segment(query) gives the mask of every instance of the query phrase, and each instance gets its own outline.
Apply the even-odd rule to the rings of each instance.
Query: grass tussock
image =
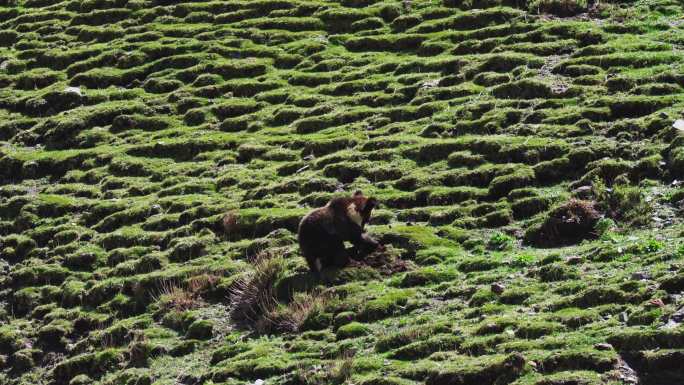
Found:
[[[538,246],[549,247],[576,243],[584,239],[595,237],[594,229],[596,224],[602,216],[598,209],[595,201],[574,199],[571,199],[552,210],[540,225],[529,229],[525,236],[527,242]]]
[[[643,226],[650,223],[654,209],[653,205],[647,200],[643,189],[636,186],[631,186],[625,183],[615,184],[611,188],[607,188],[605,184],[601,179],[597,178],[592,182],[592,192],[598,204],[599,209],[606,213],[606,216],[622,223],[627,226]]]
[[[169,281],[162,281],[159,285],[158,294],[153,296],[154,302],[159,302],[162,308],[166,310],[173,310],[181,312],[201,307],[204,303],[204,301],[200,295],[200,283],[191,280],[187,288],[177,282]]]
[[[181,312],[198,308],[204,306],[206,303],[203,297],[203,293],[205,293],[216,285],[220,279],[219,275],[205,273],[193,276],[182,282],[174,280],[164,280],[159,283],[155,294],[152,295],[152,301],[159,303],[162,310],[167,311],[172,310]]]
[[[339,385],[344,383],[352,376],[355,358],[353,352],[345,351],[341,357],[324,365],[311,366],[299,365],[294,375],[294,383],[305,385],[313,385],[324,384]]]
[[[229,311],[231,321],[241,329],[252,329],[256,334],[287,333],[299,331],[310,317],[323,309],[330,298],[328,294],[316,290],[311,292],[298,293],[287,303],[280,302],[277,298],[275,289],[277,281],[285,276],[285,262],[282,256],[267,250],[259,253],[251,259],[252,269],[237,279],[230,290],[229,297],[230,306]]]
[[[282,332],[296,332],[302,330],[308,320],[314,315],[322,312],[330,298],[329,294],[318,291],[310,293],[300,293],[294,296],[293,300],[285,306],[280,305],[268,315],[269,323],[275,327],[275,330]]]
[[[284,275],[284,261],[282,257],[268,252],[262,252],[251,258],[252,269],[236,280],[229,292],[229,299],[230,307],[229,312],[231,320],[240,328],[253,328],[257,331],[263,331],[268,325],[268,316],[278,305],[275,294],[275,282]]]

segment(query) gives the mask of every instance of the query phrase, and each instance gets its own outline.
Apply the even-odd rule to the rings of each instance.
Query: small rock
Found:
[[[671,319],[669,319],[666,324],[662,326],[662,329],[673,329],[677,328],[682,324]]]
[[[629,366],[623,359],[619,358],[616,364],[616,369],[618,373],[618,378],[625,384],[637,384],[640,382],[636,371]]]
[[[581,186],[571,191],[573,195],[579,198],[589,198],[591,195],[592,191],[592,187],[590,186]]]
[[[81,87],[77,87],[69,86],[64,89],[64,92],[69,93],[73,93],[79,95],[77,96],[82,96],[82,92],[80,88]]]
[[[620,322],[626,323],[629,319],[629,317],[627,313],[625,312],[623,312],[619,314],[618,318]]]
[[[680,323],[684,322],[684,307],[682,307],[670,316],[670,320],[676,322],[676,323]]]
[[[673,127],[678,130],[684,131],[684,120],[680,119],[676,119],[672,126]]]
[[[501,294],[504,292],[505,288],[505,286],[499,283],[493,283],[490,288],[492,292],[493,292],[500,295]]]
[[[421,88],[433,88],[439,85],[439,79],[434,79],[432,80],[426,81],[422,83]]]
[[[594,347],[595,349],[603,351],[613,350],[613,346],[611,344],[607,343],[598,343],[594,345]]]
[[[634,280],[647,280],[651,279],[651,275],[649,273],[645,272],[636,272],[631,275],[631,279]]]
[[[570,256],[566,258],[566,263],[570,265],[575,265],[580,264],[583,262],[583,258],[575,255],[576,256]]]

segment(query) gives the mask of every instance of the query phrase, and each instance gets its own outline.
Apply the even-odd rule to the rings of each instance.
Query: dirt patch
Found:
[[[400,258],[389,251],[377,251],[360,260],[350,260],[348,267],[370,267],[387,276],[397,273],[412,270],[413,268],[413,264]]]

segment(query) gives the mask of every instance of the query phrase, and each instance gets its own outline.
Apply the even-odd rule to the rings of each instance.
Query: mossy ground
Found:
[[[644,384],[681,383],[684,351],[684,226],[680,220],[684,191],[677,180],[684,175],[684,133],[672,125],[684,108],[683,9],[679,1],[615,1],[307,0],[191,1],[155,0],[0,0],[0,384],[247,384],[263,378],[267,384],[622,384],[639,378]],[[358,189],[379,198],[382,205],[368,229],[386,244],[394,266],[355,266],[319,279],[309,275],[293,236],[302,214],[337,194]],[[273,313],[291,321],[289,330],[256,336],[230,322],[230,290],[263,249],[283,259],[275,291],[280,302]],[[571,198],[594,199],[602,215],[594,234],[581,234],[563,247],[535,248],[553,215]],[[325,293],[326,300],[308,306],[312,293]]]

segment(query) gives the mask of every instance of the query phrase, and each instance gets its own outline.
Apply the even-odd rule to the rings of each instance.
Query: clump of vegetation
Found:
[[[273,255],[267,252],[263,252],[254,256],[251,260],[252,269],[236,279],[230,290],[229,299],[231,320],[241,327],[255,330],[259,332],[268,332],[274,324],[269,316],[278,306],[275,290],[276,281],[284,276],[284,259],[278,255]]]
[[[257,254],[250,259],[251,269],[236,279],[229,291],[229,312],[231,320],[238,326],[244,329],[252,330],[259,334],[266,334],[275,332],[284,333],[300,331],[312,315],[322,312],[325,305],[330,298],[328,294],[317,291],[298,293],[287,303],[279,302],[277,290],[277,282],[285,276],[285,262],[281,255],[266,250]]]
[[[595,232],[598,237],[604,240],[610,240],[613,232],[617,227],[616,223],[612,219],[608,218],[603,218],[596,222],[595,228]]]
[[[318,291],[303,293],[297,293],[290,302],[285,305],[281,304],[274,310],[267,317],[274,326],[273,329],[282,332],[298,332],[309,326],[315,327],[328,326],[324,323],[321,326],[320,322],[326,322],[325,316],[322,320],[317,319],[317,316],[324,316],[325,308],[331,298],[331,294]]]
[[[540,14],[547,13],[563,17],[573,16],[587,11],[589,3],[587,0],[534,0],[527,3],[530,10]]]
[[[489,250],[504,251],[512,249],[514,245],[515,239],[512,237],[503,233],[497,232],[492,235],[489,239],[487,243],[487,247]]]
[[[531,254],[519,254],[514,256],[511,262],[512,266],[521,267],[527,267],[532,265],[537,262],[537,257]]]
[[[300,365],[297,369],[294,375],[295,382],[300,384],[307,385],[325,384],[340,385],[345,383],[352,376],[355,358],[353,352],[345,351],[340,358],[320,366],[312,367],[308,367],[304,365]]]
[[[159,293],[155,302],[159,302],[163,309],[178,311],[180,312],[193,309],[199,307],[203,304],[203,300],[199,294],[199,290],[193,286],[186,288],[176,284],[171,281],[163,281],[160,285]]]
[[[541,246],[549,247],[576,243],[584,239],[595,237],[594,229],[601,216],[600,212],[598,211],[596,202],[584,200],[572,199],[558,206],[549,213],[544,219],[542,223],[528,229],[525,235],[526,242]]]
[[[641,226],[649,224],[651,221],[653,210],[653,204],[647,200],[643,188],[636,186],[631,186],[626,183],[613,184],[612,188],[607,188],[605,184],[601,179],[597,178],[592,184],[592,191],[599,208],[608,217],[625,224],[627,226]]]
[[[237,384],[329,384],[384,385],[509,383],[547,385],[630,382],[612,377],[620,356],[628,361],[642,382],[680,383],[684,317],[679,296],[684,289],[684,187],[683,59],[679,53],[684,3],[666,0],[338,0],[179,1],[171,0],[0,0],[0,385]],[[386,248],[314,277],[297,247],[298,224],[307,211],[358,189],[378,198],[380,206],[366,227]]]

